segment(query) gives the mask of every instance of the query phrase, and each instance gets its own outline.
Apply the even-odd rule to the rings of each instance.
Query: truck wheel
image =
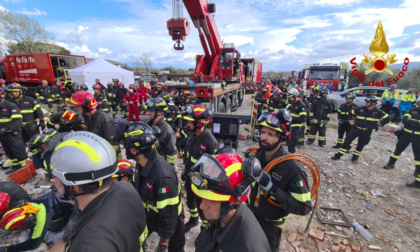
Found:
[[[222,102],[220,102],[218,106],[218,111],[216,112],[221,113],[226,113],[225,108],[225,104]]]
[[[231,113],[232,111],[232,100],[231,99],[227,99],[226,113]]]
[[[389,113],[391,123],[392,122],[396,122],[400,120],[400,113],[398,109],[396,108],[392,108]]]
[[[238,92],[239,100],[238,107],[240,107],[241,106],[243,102],[244,94],[243,89],[242,89]]]

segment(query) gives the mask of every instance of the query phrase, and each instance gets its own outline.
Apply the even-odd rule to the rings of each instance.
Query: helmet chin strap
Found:
[[[279,147],[279,146],[282,142],[282,140],[278,132],[279,140],[272,146],[262,146],[261,143],[261,139],[260,137],[259,142],[260,148],[264,151],[271,151]]]
[[[221,202],[221,206],[219,218],[215,220],[208,220],[209,223],[212,224],[220,223],[224,221],[228,215],[230,211],[238,208],[239,204],[230,205],[230,202]]]

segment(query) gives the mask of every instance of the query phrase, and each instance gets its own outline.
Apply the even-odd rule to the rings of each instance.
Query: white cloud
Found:
[[[1,6],[0,7],[0,11],[4,11],[7,10],[5,7]]]
[[[12,3],[20,3],[24,1],[25,0],[3,0],[3,2]]]
[[[43,16],[48,14],[46,12],[42,10],[42,11],[36,8],[33,8],[32,12],[31,10],[26,10],[28,9],[24,8],[21,10],[15,12],[18,13],[25,15],[32,16]]]

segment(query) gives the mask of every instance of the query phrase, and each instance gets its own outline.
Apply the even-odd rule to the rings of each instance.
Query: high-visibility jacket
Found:
[[[404,130],[409,133],[413,133],[417,135],[420,135],[420,108],[418,107],[413,107],[405,114],[404,115],[403,124],[404,122]]]
[[[355,126],[357,128],[363,130],[372,130],[376,128],[379,122],[383,125],[389,122],[390,121],[390,117],[383,111],[382,110],[375,107],[373,110],[368,110],[366,106],[363,106],[358,108],[354,110]]]
[[[299,100],[298,100],[295,102],[287,105],[286,110],[287,108],[290,112],[292,117],[291,127],[302,127],[305,122],[306,122],[307,112],[305,105]]]
[[[30,124],[36,122],[34,121],[39,120],[43,121],[44,117],[44,115],[40,107],[33,98],[27,96],[23,96],[21,100],[17,101],[16,100],[12,100],[12,102],[18,106],[22,115],[22,119],[23,121],[22,125]]]
[[[45,86],[44,88],[41,84],[40,86],[38,86],[36,90],[35,96],[38,100],[38,98],[43,102],[47,102],[49,103],[53,101],[52,94],[53,96],[52,90],[50,86]]]
[[[5,99],[1,105],[0,103],[0,130],[1,130],[5,132],[19,132],[22,124],[22,118],[23,118],[19,108],[18,109],[17,105],[6,100]]]
[[[403,102],[412,103],[416,101],[416,97],[414,93],[410,93],[406,92],[407,93],[403,93],[401,96],[401,102]]]
[[[385,102],[387,101],[388,97],[390,97],[390,102],[391,104],[395,103],[395,101],[398,97],[399,96],[399,92],[396,90],[393,91],[393,93],[391,93],[390,89],[389,89],[385,91],[382,96],[382,101]]]
[[[343,92],[347,90],[348,89],[348,85],[347,84],[345,85],[339,84],[338,86],[338,90],[339,92]]]

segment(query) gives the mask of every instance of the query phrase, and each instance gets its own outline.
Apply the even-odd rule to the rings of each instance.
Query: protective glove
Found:
[[[128,100],[127,102],[126,100],[125,104],[129,104]]]
[[[168,246],[166,244],[160,243],[156,249],[155,251],[158,252],[167,252],[168,250]]]
[[[133,102],[131,101],[130,100],[129,104],[133,105]]]
[[[40,122],[41,131],[43,131],[46,127],[45,122]]]

